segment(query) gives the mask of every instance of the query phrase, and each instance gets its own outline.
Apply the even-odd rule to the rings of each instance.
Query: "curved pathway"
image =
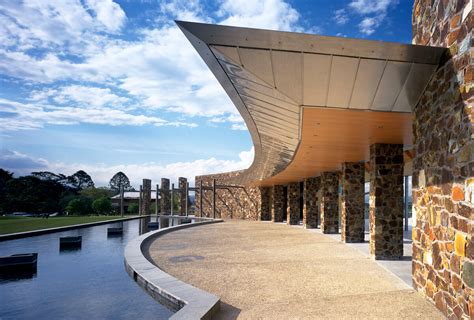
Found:
[[[431,303],[399,279],[357,250],[324,235],[297,227],[263,222],[233,221],[172,232],[157,239],[149,247],[149,255],[161,269],[183,281],[221,297],[221,311],[216,318],[223,319],[419,319],[440,319],[444,318]]]

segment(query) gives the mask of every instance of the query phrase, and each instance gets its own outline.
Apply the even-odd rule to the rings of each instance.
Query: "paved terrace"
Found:
[[[220,224],[205,226],[169,233],[158,239],[150,245],[149,251],[152,258],[159,267],[177,278],[221,297],[222,304],[218,319],[301,319],[305,318],[332,319],[440,319],[444,318],[431,303],[398,278],[357,249],[314,231],[282,224],[233,220]]]

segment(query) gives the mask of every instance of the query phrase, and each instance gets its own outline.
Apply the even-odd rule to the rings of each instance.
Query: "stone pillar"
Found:
[[[400,259],[403,255],[403,220],[404,216],[403,201],[403,183],[404,179],[403,172],[404,167],[403,152],[403,145],[393,144],[375,144],[370,147],[370,196],[369,205],[370,213],[369,217],[370,225],[370,251],[372,256],[376,259]]]
[[[345,242],[364,242],[364,237],[365,219],[364,215],[365,209],[364,197],[365,193],[365,165],[361,161],[356,163],[343,163],[341,176],[342,184],[341,209],[341,240]]]
[[[318,217],[319,213],[318,202],[318,192],[321,186],[321,177],[316,177],[314,178],[308,178],[304,180],[304,184],[303,195],[304,199],[303,206],[303,226],[306,228],[317,228],[318,224]]]
[[[151,200],[151,180],[147,179],[143,179],[142,186],[142,192],[139,211],[140,209],[140,215],[147,215],[151,214],[150,208]]]
[[[326,234],[337,233],[339,232],[339,199],[338,195],[339,183],[339,172],[323,172],[321,175],[321,188],[320,211],[321,219],[320,223],[321,231]]]
[[[180,216],[184,216],[186,215],[185,208],[186,210],[187,195],[186,193],[187,179],[183,177],[179,177],[178,182],[178,188],[180,189],[179,194],[179,214]]]
[[[275,222],[283,222],[284,218],[285,205],[286,201],[285,202],[284,186],[280,185],[274,185],[272,189],[272,212],[271,210],[272,217],[272,221]]]
[[[161,188],[160,194],[161,192],[160,207],[161,211],[160,214],[163,215],[170,215],[171,207],[171,202],[170,204],[171,199],[170,192],[170,180],[166,178],[161,178]],[[161,219],[162,224],[160,228],[168,227],[169,223],[169,219]]]
[[[287,224],[294,225],[299,224],[300,216],[300,183],[291,183],[288,185],[287,200]]]
[[[415,0],[412,23],[413,44],[436,46],[449,48],[449,53],[431,79],[413,112],[414,153],[413,166],[413,214],[416,218],[416,223],[413,227],[413,283],[415,288],[427,296],[448,319],[474,319],[474,108],[474,87],[473,31],[474,21],[473,1],[427,1]]]
[[[262,221],[270,221],[271,219],[271,188],[269,187],[259,187],[260,195],[260,201],[259,220]]]

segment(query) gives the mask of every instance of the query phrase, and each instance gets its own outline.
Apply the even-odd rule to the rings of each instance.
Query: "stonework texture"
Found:
[[[343,163],[341,177],[342,190],[341,201],[341,240],[345,242],[364,242],[365,216],[364,218],[365,206],[364,196],[365,192],[365,164],[361,162],[355,163]]]
[[[321,186],[321,177],[315,177],[313,178],[308,178],[304,180],[303,199],[304,197],[303,206],[303,227],[308,228],[317,228],[318,224],[319,213],[318,200],[318,192]]]
[[[240,174],[243,171],[235,171],[226,173],[198,176],[195,177],[195,186],[199,187],[202,180],[204,187],[212,187],[212,180],[216,179],[216,185],[226,185],[226,188],[218,188],[216,191],[216,217],[226,219],[237,219],[258,220],[261,214],[261,191],[259,187],[253,187],[233,185],[228,182],[228,179]],[[212,190],[203,190],[203,217],[212,217]],[[195,199],[196,207],[195,213],[198,217],[200,214],[200,194],[198,189]]]
[[[320,217],[321,215],[320,223],[321,231],[326,234],[337,233],[339,232],[339,198],[338,194],[339,182],[339,172],[323,172],[321,175],[321,188],[320,211]]]
[[[179,215],[183,216],[186,215],[186,203],[188,200],[186,192],[187,180],[187,179],[183,177],[179,177],[178,180],[179,196]]]
[[[287,224],[294,225],[299,224],[300,218],[300,183],[291,183],[288,185],[287,200]]]
[[[474,180],[473,101],[474,103],[474,51],[472,47],[472,28],[474,24],[474,14],[471,10],[471,5],[468,0],[418,1],[414,3],[412,24],[413,28],[413,43],[417,44],[448,47],[449,53],[431,80],[414,111],[414,149],[416,153],[413,164],[413,210],[416,215],[416,225],[413,229],[413,284],[416,289],[424,293],[450,319],[474,319],[474,249],[473,230],[474,208],[473,204]]]
[[[286,213],[286,206],[285,187],[281,185],[274,185],[272,188],[272,210],[271,208],[272,220],[274,222],[283,222],[284,220],[284,213]]]
[[[161,189],[160,194],[161,197],[160,202],[160,206],[161,210],[160,214],[165,215],[169,215],[171,211],[171,205],[170,184],[170,180],[166,178],[161,178],[161,182],[160,189]]]
[[[271,219],[271,193],[272,189],[269,187],[259,187],[261,196],[259,220],[262,221],[270,221]]]
[[[143,179],[142,184],[142,191],[140,204],[139,213],[141,215],[147,215],[151,214],[151,180],[147,179]]]
[[[370,147],[370,169],[369,173],[370,179],[369,210],[370,242],[370,251],[375,259],[400,259],[403,255],[403,220],[404,216],[403,199],[403,183],[404,179],[403,172],[404,168],[403,149],[403,145],[395,144],[375,144]]]

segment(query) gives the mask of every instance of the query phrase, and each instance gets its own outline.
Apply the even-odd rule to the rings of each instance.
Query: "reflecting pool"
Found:
[[[35,274],[21,274],[9,279],[5,277],[0,279],[0,319],[135,319],[166,319],[173,314],[142,290],[127,274],[124,267],[123,251],[128,241],[138,236],[143,230],[143,225],[138,219],[119,223],[114,223],[14,240],[0,242],[0,256],[22,253],[38,252],[37,270]],[[80,247],[60,249],[59,238],[67,236],[82,236],[82,243]],[[123,226],[123,235],[107,236],[107,228]]]

